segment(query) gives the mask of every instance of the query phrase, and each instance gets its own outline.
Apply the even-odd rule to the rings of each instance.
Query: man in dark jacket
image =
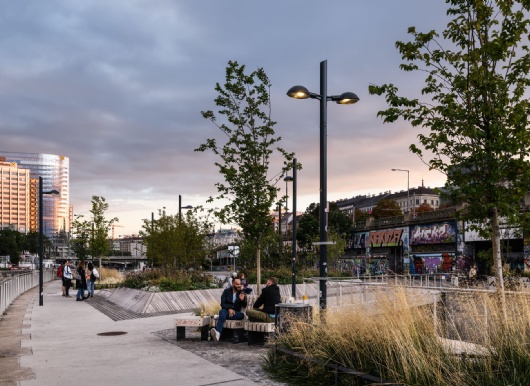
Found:
[[[221,297],[221,309],[219,313],[219,317],[217,322],[216,327],[212,328],[210,332],[211,336],[214,341],[218,341],[220,337],[226,319],[233,320],[240,320],[244,319],[244,314],[240,310],[247,305],[247,300],[246,295],[238,278],[232,280],[232,287],[224,290]]]
[[[270,277],[267,282],[266,285],[261,294],[255,302],[252,310],[247,310],[246,313],[250,321],[253,321],[270,323],[274,322],[276,304],[281,303],[281,299],[279,287],[277,286],[278,280],[274,277]],[[258,309],[262,306],[262,309]]]

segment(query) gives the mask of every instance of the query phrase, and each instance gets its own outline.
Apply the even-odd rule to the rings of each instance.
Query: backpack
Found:
[[[57,270],[57,277],[62,278],[63,274],[63,265],[60,265]]]

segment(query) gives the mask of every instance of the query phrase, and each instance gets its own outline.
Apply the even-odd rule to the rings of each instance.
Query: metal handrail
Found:
[[[18,296],[30,289],[39,285],[39,271],[32,271],[34,272],[22,273],[12,277],[0,283],[0,314],[4,314],[7,309]],[[43,271],[43,280],[46,282],[53,280],[55,276],[55,270],[47,269]]]

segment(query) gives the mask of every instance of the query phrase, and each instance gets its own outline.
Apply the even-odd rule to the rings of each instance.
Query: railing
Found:
[[[374,226],[377,227],[389,225],[393,225],[404,224],[405,222],[405,218],[402,214],[401,216],[386,217],[377,219],[374,220]]]
[[[0,282],[0,314],[3,314],[12,302],[20,295],[30,289],[39,285],[39,270],[26,273],[22,273]],[[46,282],[53,280],[55,276],[55,270],[47,269],[43,271],[43,281]]]
[[[419,213],[417,213],[413,221],[433,220],[437,219],[454,217],[456,214],[456,209],[454,208],[447,208],[445,209],[441,209],[430,211]]]

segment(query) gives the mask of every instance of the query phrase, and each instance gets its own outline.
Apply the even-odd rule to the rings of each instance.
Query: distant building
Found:
[[[381,200],[385,199],[395,201],[404,213],[410,212],[414,213],[416,209],[423,204],[427,204],[437,210],[440,206],[440,197],[436,189],[422,186],[415,188],[411,188],[408,192],[404,190],[394,193],[390,191],[386,191],[377,195],[359,195],[351,198],[335,201],[340,210],[345,212],[355,221],[354,217],[355,209],[358,209],[363,212],[370,213]]]
[[[37,202],[35,192],[35,181],[32,182],[30,178],[30,170],[19,168],[16,162],[7,162],[5,157],[0,157],[0,229],[10,229],[25,233],[37,230]]]
[[[62,231],[69,233],[72,220],[71,211],[69,201],[69,158],[64,156],[47,154],[4,152],[0,151],[0,157],[5,157],[7,162],[13,162],[17,164],[19,170],[24,169],[29,169],[29,178],[37,179],[43,177],[43,191],[57,190],[61,193],[58,195],[43,195],[43,232],[47,237],[52,237]],[[38,186],[35,192],[38,198]],[[4,216],[4,210],[2,209],[2,219]],[[29,225],[25,228],[29,231]],[[28,180],[27,184],[31,184]]]

